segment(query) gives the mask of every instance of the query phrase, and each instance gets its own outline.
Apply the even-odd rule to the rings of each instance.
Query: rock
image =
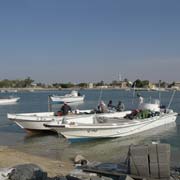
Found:
[[[121,175],[120,177],[119,175],[119,180],[135,180],[132,178],[128,175]]]
[[[66,177],[67,180],[81,180],[83,179],[79,179],[79,178],[68,175]]]
[[[80,180],[78,179],[83,180],[89,180],[93,177],[97,176],[97,174],[95,173],[89,173],[85,172],[81,169],[75,168],[77,169],[75,169],[69,173],[69,175],[65,177],[69,180]],[[72,179],[70,179],[71,176]]]
[[[102,177],[97,176],[95,177],[91,177],[90,180],[114,180],[114,179],[110,177],[100,176]]]
[[[40,167],[34,164],[21,164],[23,165],[18,165],[14,167],[12,168],[14,168],[9,174],[9,180],[47,180],[47,173],[43,171]]]
[[[13,168],[0,168],[0,180],[7,180],[9,176],[8,174],[12,172],[13,170]]]
[[[88,163],[88,159],[87,161],[83,156],[79,155],[77,155],[74,159],[74,163],[77,164],[86,165]]]

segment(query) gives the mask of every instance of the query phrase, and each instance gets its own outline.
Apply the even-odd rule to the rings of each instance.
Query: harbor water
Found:
[[[81,154],[91,161],[114,162],[122,160],[119,154],[125,152],[129,144],[151,143],[152,141],[156,141],[164,143],[169,143],[171,146],[172,158],[172,163],[177,164],[180,162],[180,118],[179,115],[175,123],[154,129],[135,135],[123,138],[96,140],[87,142],[71,143],[62,137],[58,136],[57,134],[51,133],[36,134],[30,135],[25,131],[19,127],[13,122],[7,119],[7,113],[19,113],[42,112],[48,111],[48,95],[56,94],[61,95],[69,93],[69,90],[64,90],[60,91],[52,91],[18,92],[13,94],[1,93],[1,96],[14,95],[18,96],[22,99],[17,103],[12,105],[0,105],[0,145],[8,146],[15,149],[37,155],[51,158],[59,160],[71,161],[77,154]],[[71,105],[73,109],[93,109],[97,107],[99,101],[102,100],[107,104],[109,100],[112,100],[113,104],[117,105],[118,101],[122,101],[125,105],[126,109],[135,109],[137,106],[137,92],[124,90],[115,89],[113,90],[80,90],[80,93],[85,95],[85,99],[84,103]],[[162,104],[168,106],[168,103],[175,112],[180,112],[180,92],[175,93],[171,103],[169,104],[173,93],[172,91],[164,91],[159,93],[158,91],[140,91],[141,96],[148,100],[160,98]],[[52,109],[54,112],[59,111],[60,105],[52,105]]]

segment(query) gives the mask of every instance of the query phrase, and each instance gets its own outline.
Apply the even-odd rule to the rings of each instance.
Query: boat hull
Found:
[[[67,97],[55,96],[51,96],[51,101],[55,103],[65,103],[63,102],[70,103],[83,102],[84,100],[84,96],[71,97]]]
[[[4,105],[11,104],[18,102],[20,98],[18,97],[16,98],[10,98],[4,99],[0,99],[0,105]]]
[[[54,131],[51,127],[45,126],[43,125],[45,124],[49,124],[50,126],[51,122],[54,126],[54,124],[58,126],[63,123],[66,122],[73,124],[73,123],[77,123],[82,122],[85,124],[92,124],[94,120],[94,116],[103,117],[115,117],[119,118],[120,117],[124,117],[125,115],[130,113],[131,111],[118,112],[110,113],[105,113],[94,115],[96,114],[88,114],[92,111],[90,110],[79,110],[80,114],[73,114],[65,116],[56,116],[55,117],[54,112],[48,112],[30,113],[12,114],[8,114],[7,117],[10,120],[14,121],[17,125],[23,129],[25,129],[31,131],[35,131],[39,130],[40,131],[45,130],[49,130]]]
[[[40,113],[33,113],[15,114],[9,114],[7,115],[8,119],[14,121],[17,125],[23,129],[25,129],[30,131],[34,131],[41,130],[39,131],[46,130],[52,130],[49,128],[44,126],[45,123],[48,123],[55,120],[57,122],[62,120],[62,117],[58,116],[54,116],[54,112],[42,112]]]

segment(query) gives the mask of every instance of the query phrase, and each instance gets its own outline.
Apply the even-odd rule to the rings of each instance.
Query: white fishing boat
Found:
[[[80,95],[77,91],[73,91],[69,94],[67,94],[63,96],[53,95],[50,96],[51,101],[55,103],[65,103],[63,102],[70,103],[74,103],[83,102],[85,97],[85,95]]]
[[[46,124],[53,122],[58,125],[63,123],[65,122],[72,123],[76,122],[90,123],[93,117],[94,117],[94,113],[92,113],[92,110],[78,110],[78,114],[76,110],[72,113],[72,114],[64,116],[58,116],[53,112],[45,112],[29,113],[9,114],[7,114],[7,118],[10,120],[14,121],[17,125],[23,129],[30,131],[50,130],[54,131],[53,129],[45,126],[43,125]],[[132,111],[126,111],[122,112],[115,112],[98,114],[97,116],[100,117],[122,117],[131,112]]]
[[[17,125],[23,129],[27,129],[25,130],[30,131],[35,130],[33,131],[40,130],[49,130],[49,128],[43,126],[44,123],[51,122],[53,120],[58,120],[62,119],[62,117],[54,115],[54,112],[39,112],[35,113],[27,113],[11,114],[7,114],[7,118],[12,121],[16,123]]]
[[[175,121],[177,117],[177,113],[172,111],[173,110],[168,110],[165,112],[161,113],[158,115],[143,119],[136,119],[114,118],[103,118],[98,117],[95,115],[91,118],[91,122],[88,124],[81,121],[72,123],[73,122],[69,123],[68,121],[63,124],[58,124],[54,122],[48,123],[46,123],[46,127],[52,128],[54,130],[65,137],[66,138],[72,141],[87,140],[85,139],[109,138],[122,137],[127,136],[145,131],[154,128],[171,123]]]
[[[15,103],[19,101],[20,97],[16,97],[11,96],[7,97],[0,97],[0,105],[14,104]]]

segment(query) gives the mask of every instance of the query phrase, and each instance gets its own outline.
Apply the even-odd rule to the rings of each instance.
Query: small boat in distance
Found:
[[[19,101],[20,97],[8,96],[10,97],[0,97],[0,105],[5,105],[17,103]]]
[[[85,97],[85,95],[81,95],[80,93],[76,91],[72,91],[70,94],[66,94],[63,96],[55,95],[51,95],[50,98],[53,103],[56,103],[63,104],[64,102],[69,103],[74,103],[83,102]]]

